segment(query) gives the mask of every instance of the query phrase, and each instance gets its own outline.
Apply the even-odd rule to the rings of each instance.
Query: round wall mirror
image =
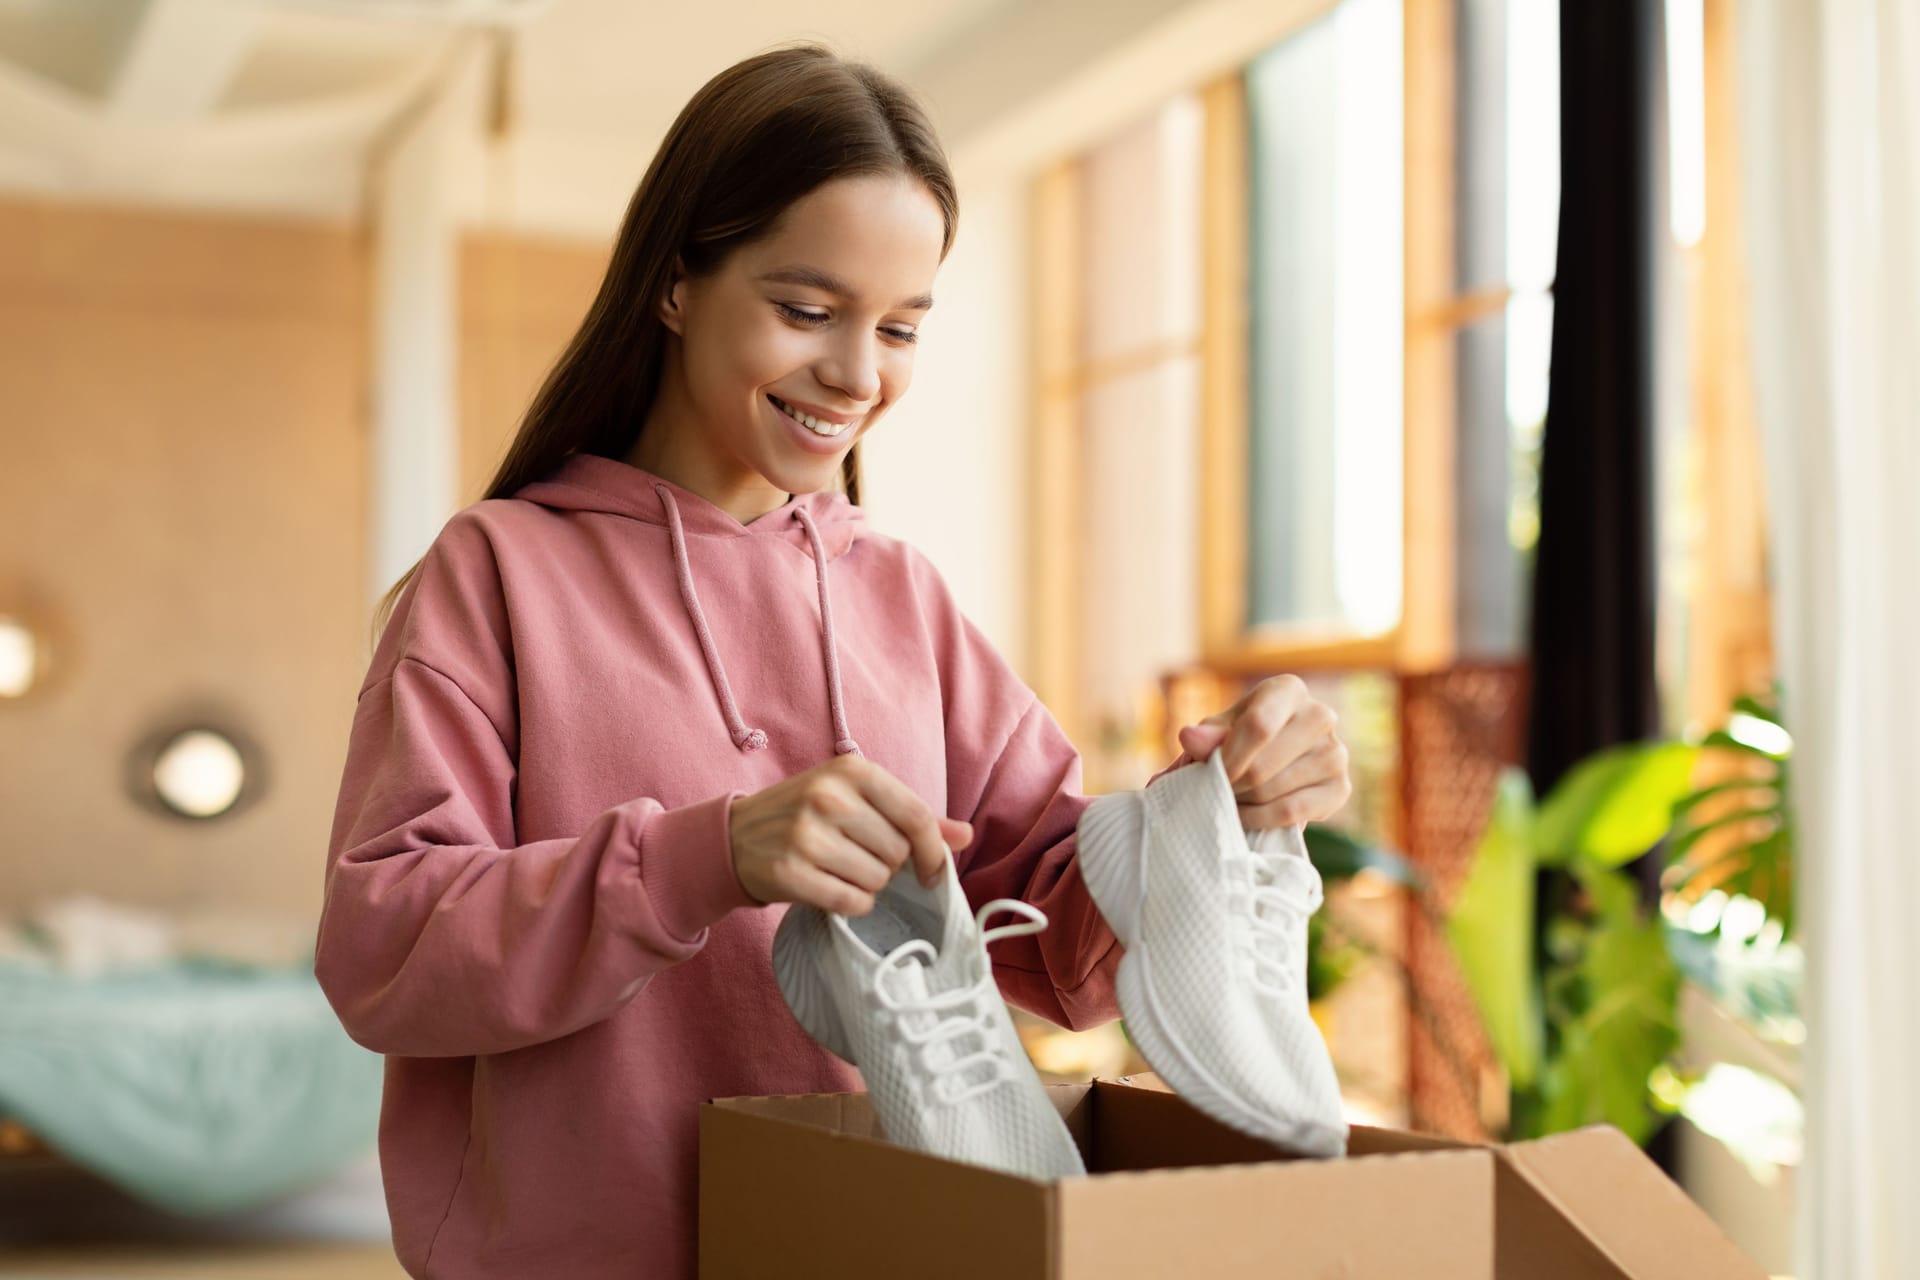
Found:
[[[211,723],[183,723],[146,737],[129,757],[128,778],[131,791],[143,804],[174,817],[199,820],[230,816],[257,800],[263,789],[264,775],[259,754],[244,736]]]
[[[64,644],[56,645],[51,614],[27,604],[24,608],[11,598],[0,603],[0,704],[25,700],[46,690],[54,673],[56,647],[64,651]]]
[[[44,642],[21,616],[0,612],[0,699],[24,698],[43,677],[46,660]]]

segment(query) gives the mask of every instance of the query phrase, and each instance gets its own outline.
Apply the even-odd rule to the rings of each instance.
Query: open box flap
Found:
[[[1119,1171],[1056,1183],[1059,1223],[1054,1273],[1062,1280],[1160,1280],[1195,1275],[1215,1280],[1271,1280],[1272,1276],[1418,1277],[1422,1280],[1486,1280],[1494,1273],[1493,1153],[1470,1148],[1375,1156],[1357,1160],[1296,1160]]]
[[[884,1140],[867,1093],[857,1092],[754,1096],[734,1096],[708,1099],[709,1105],[723,1110],[765,1117],[854,1136]]]
[[[1174,1126],[1177,1113],[1177,1131],[1184,1140],[1203,1144],[1192,1152],[1189,1163],[1242,1162],[1252,1159],[1291,1159],[1300,1158],[1219,1123],[1181,1099],[1176,1113],[1150,1101],[1130,1105],[1124,1098],[1112,1105],[1127,1108],[1130,1115],[1165,1115],[1165,1126]],[[1465,1149],[1483,1145],[1405,1130],[1355,1125],[1349,1127],[1348,1156]],[[1129,1090],[1139,1093],[1180,1098],[1156,1073],[1142,1072],[1126,1076],[1096,1079],[1092,1086],[1104,1098],[1107,1091]]]
[[[1055,1186],[932,1156],[852,1132],[869,1109],[853,1101],[836,1117],[827,1101],[836,1095],[794,1095],[770,1099],[717,1098],[700,1110],[698,1251],[702,1276],[757,1276],[776,1274],[796,1280],[840,1280],[849,1275],[922,1275],[940,1280],[995,1274],[1013,1280],[1043,1280],[1057,1213]],[[1008,1266],[1009,1257],[1031,1265]]]
[[[1745,1255],[1695,1202],[1616,1127],[1599,1125],[1498,1148],[1501,1161],[1634,1280],[1689,1280],[1704,1276],[1766,1280],[1766,1272]]]
[[[1491,1150],[1389,1130],[1356,1132],[1361,1159],[1328,1159],[1296,1155],[1217,1121],[1145,1073],[1092,1082],[1099,1177],[1058,1184],[1061,1232],[1055,1273],[1063,1280],[1130,1280],[1188,1274],[1230,1278],[1288,1275],[1419,1276],[1426,1280],[1483,1280],[1494,1273],[1493,1180],[1497,1162]],[[1393,1206],[1395,1230],[1378,1231],[1382,1206]]]
[[[706,1099],[707,1105],[723,1111],[752,1115],[882,1142],[887,1141],[868,1092],[754,1096],[731,1096]],[[1092,1085],[1088,1082],[1070,1082],[1045,1085],[1045,1090],[1079,1148],[1085,1153],[1090,1145],[1089,1122],[1085,1103]]]

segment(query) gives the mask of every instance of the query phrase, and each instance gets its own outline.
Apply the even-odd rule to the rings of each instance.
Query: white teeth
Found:
[[[817,434],[828,437],[837,437],[854,424],[830,424],[797,410],[776,397],[770,397],[779,409]]]

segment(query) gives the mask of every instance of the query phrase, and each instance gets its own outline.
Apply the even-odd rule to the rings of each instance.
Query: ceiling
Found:
[[[481,119],[496,122],[491,153],[510,158],[469,182],[478,217],[499,203],[501,181],[561,181],[572,170],[593,190],[568,208],[546,191],[517,219],[561,230],[596,230],[620,206],[655,144],[685,101],[710,75],[743,56],[790,37],[814,36],[913,80],[913,72],[1010,7],[1009,0],[707,0],[691,5],[639,0],[0,0],[0,191],[352,218],[363,208],[368,160],[413,111],[470,73]]]
[[[566,0],[0,0],[0,194],[363,221],[393,174],[418,187],[423,159],[431,157],[433,195],[460,224],[599,239],[610,235],[659,139],[693,91],[731,62],[789,38],[813,37],[898,75],[926,101],[962,180],[1027,173],[1221,72],[1333,5],[1334,0]],[[428,121],[448,122],[433,149],[416,145]]]

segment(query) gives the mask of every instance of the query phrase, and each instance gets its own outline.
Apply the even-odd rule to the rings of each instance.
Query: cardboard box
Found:
[[[864,1093],[722,1098],[705,1103],[700,1114],[700,1274],[705,1280],[756,1277],[1138,1280],[1165,1277],[1290,1277],[1597,1280],[1766,1276],[1625,1135],[1606,1125],[1507,1146],[1477,1146],[1404,1131],[1355,1126],[1344,1160],[1298,1159],[1211,1120],[1150,1075],[1046,1087],[1085,1157],[1089,1176],[1042,1183],[888,1144]]]

